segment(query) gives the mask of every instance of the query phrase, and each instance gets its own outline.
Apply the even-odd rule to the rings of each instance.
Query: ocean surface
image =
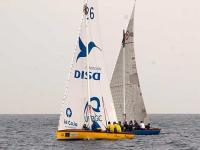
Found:
[[[124,150],[122,149],[129,150],[133,149],[136,150],[200,150],[200,115],[150,115],[151,120],[154,127],[162,128],[161,134],[152,136],[138,136],[134,139],[130,140],[112,141],[101,140],[95,141],[57,141],[55,138],[55,132],[57,128],[58,121],[59,115],[0,115],[0,150],[80,150],[109,150],[113,149]]]

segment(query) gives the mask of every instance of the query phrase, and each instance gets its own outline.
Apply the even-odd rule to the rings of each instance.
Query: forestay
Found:
[[[110,86],[113,98],[118,120],[124,121],[123,112],[124,112],[123,91],[123,70],[124,72],[123,65],[123,51],[124,49],[125,57],[125,103],[126,121],[135,120],[138,122],[143,121],[146,123],[150,122],[149,121],[146,111],[140,87],[137,69],[136,66],[135,54],[134,49],[134,33],[133,29],[134,21],[134,12],[135,6],[134,8],[127,29],[125,33],[125,48],[121,47],[119,56],[118,57],[117,61],[113,74]]]
[[[58,130],[71,129],[81,129],[84,124],[89,125],[94,120],[100,125],[102,129],[105,129],[106,121],[117,121],[117,119],[113,101],[110,90],[109,85],[103,63],[103,51],[99,36],[100,34],[98,28],[98,15],[97,0],[89,0],[85,2],[83,9],[83,17],[80,32],[77,43],[77,48],[75,49],[72,63],[67,83],[67,86],[62,106]],[[88,82],[88,77],[90,78]]]

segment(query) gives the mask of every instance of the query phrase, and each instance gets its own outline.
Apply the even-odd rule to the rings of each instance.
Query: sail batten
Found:
[[[148,124],[149,120],[149,119],[147,115],[144,103],[143,98],[140,87],[138,75],[136,64],[134,46],[134,33],[133,29],[134,21],[134,16],[135,6],[134,6],[130,19],[125,35],[125,46],[122,45],[112,77],[110,85],[113,98],[116,111],[118,120],[124,121],[123,110],[124,112],[123,107],[125,107],[126,116],[126,120],[134,120],[139,121],[137,122],[143,121]],[[123,106],[124,104],[124,98],[123,93],[125,90],[125,106]],[[123,60],[123,55],[125,58],[125,62]],[[124,72],[125,73],[125,77],[123,76]],[[125,71],[124,70],[124,64],[125,66]],[[123,53],[125,53],[125,57],[124,54]]]

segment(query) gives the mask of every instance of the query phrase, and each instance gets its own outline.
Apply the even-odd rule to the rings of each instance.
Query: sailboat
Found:
[[[118,120],[125,121],[135,120],[138,124],[142,121],[146,124],[150,124],[150,120],[147,114],[143,99],[143,98],[140,86],[138,74],[136,66],[135,52],[134,49],[134,17],[135,7],[136,1],[135,1],[133,9],[129,23],[126,31],[123,31],[123,35],[122,46],[115,66],[110,85],[111,91],[113,98]],[[160,133],[160,129],[156,128],[150,128],[152,129],[140,130],[133,130],[133,132],[137,135],[147,135],[158,134]]]
[[[104,66],[103,55],[103,51],[99,36],[100,34],[98,28],[98,13],[97,0],[84,0],[83,17],[81,23],[80,31],[77,43],[77,46],[74,51],[69,73],[67,81],[67,84],[62,104],[59,122],[58,129],[56,133],[56,138],[59,140],[71,140],[94,139],[107,139],[111,140],[124,139],[130,139],[134,138],[134,133],[114,133],[106,132],[106,128],[108,121],[113,122],[117,122],[116,112],[115,109],[111,93]],[[101,129],[97,131],[92,130],[93,122]]]

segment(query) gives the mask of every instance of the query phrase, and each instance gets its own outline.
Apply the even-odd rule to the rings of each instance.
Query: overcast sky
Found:
[[[59,113],[64,90],[66,77],[69,69],[69,65],[78,35],[82,10],[82,0],[75,0],[71,1],[67,0],[0,0],[0,103],[0,113]],[[200,113],[200,17],[199,0],[138,0],[136,5],[135,24],[135,45],[137,66],[145,103],[148,113]],[[135,0],[99,0],[99,15],[103,47],[106,52],[105,64],[107,65],[108,75],[110,79],[120,48],[122,34],[122,30],[127,26]]]

